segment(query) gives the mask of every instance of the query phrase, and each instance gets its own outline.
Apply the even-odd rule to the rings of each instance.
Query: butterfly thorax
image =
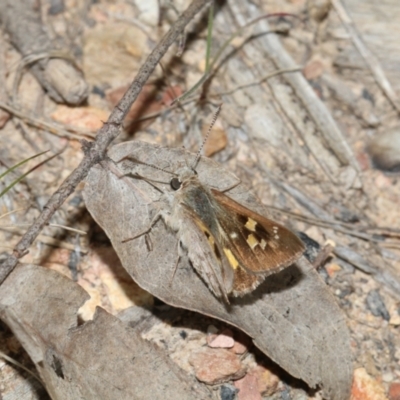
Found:
[[[196,173],[187,167],[178,172],[178,178],[181,184],[179,189],[170,191],[167,196],[173,210],[177,213],[194,212],[206,227],[211,231],[215,231],[217,227],[218,221],[216,214],[216,209],[218,207],[209,189],[201,183]]]

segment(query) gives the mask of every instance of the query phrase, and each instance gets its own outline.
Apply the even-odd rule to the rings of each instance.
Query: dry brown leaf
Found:
[[[196,311],[220,319],[238,327],[252,337],[255,345],[292,375],[305,381],[312,387],[321,386],[326,398],[341,400],[349,397],[352,378],[352,358],[348,331],[342,313],[317,273],[306,260],[302,259],[295,265],[269,278],[253,294],[240,298],[233,298],[229,308],[214,297],[209,289],[190,266],[188,259],[183,256],[180,260],[174,276],[174,270],[177,259],[177,237],[160,221],[155,224],[147,238],[143,235],[124,244],[122,241],[148,229],[160,193],[146,181],[126,177],[119,179],[114,174],[99,167],[93,169],[88,178],[84,193],[86,204],[93,217],[106,232],[126,269],[141,287],[171,305]],[[169,149],[135,141],[115,146],[108,155],[117,161],[129,155],[144,162],[172,171],[186,165],[191,156],[182,149]],[[212,160],[202,158],[197,169],[200,180],[220,190],[226,190],[239,181],[234,175]],[[250,205],[261,213],[266,211],[254,204],[254,197],[240,184],[226,193],[241,203]],[[150,179],[166,181],[166,174],[155,169],[139,164],[134,171]],[[169,187],[167,183],[161,187],[165,190]]]
[[[93,320],[78,326],[77,310],[88,298],[87,293],[77,285],[57,272],[33,265],[24,265],[17,268],[0,287],[0,314],[32,358],[50,395],[54,399],[74,400],[79,399],[95,400],[148,399],[211,399],[210,393],[193,378],[188,376],[174,364],[162,350],[141,338],[137,333],[115,317],[98,308]]]

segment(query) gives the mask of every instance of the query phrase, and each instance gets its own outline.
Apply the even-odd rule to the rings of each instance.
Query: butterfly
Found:
[[[158,211],[146,231],[134,237],[149,233],[156,222],[161,218],[169,229],[176,233],[178,242],[178,260],[185,251],[193,267],[216,297],[229,304],[229,296],[242,296],[254,290],[269,275],[280,271],[293,263],[301,256],[305,249],[301,240],[290,230],[241,204],[234,200],[223,192],[213,188],[201,181],[194,167],[184,166],[174,172],[155,167],[174,176],[169,180],[169,190],[162,190]]]

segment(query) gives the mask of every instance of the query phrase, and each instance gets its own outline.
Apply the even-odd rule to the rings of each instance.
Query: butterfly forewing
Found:
[[[301,256],[304,250],[304,246],[300,239],[293,233],[285,227],[254,212],[243,206],[221,192],[211,188],[211,192],[218,205],[222,207],[230,217],[229,219],[220,219],[219,221],[223,229],[226,233],[226,237],[229,242],[229,247],[232,254],[242,268],[251,273],[261,274],[266,275],[277,272],[288,266]]]

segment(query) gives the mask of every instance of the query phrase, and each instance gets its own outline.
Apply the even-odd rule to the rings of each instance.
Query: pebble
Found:
[[[220,396],[221,400],[235,400],[237,399],[236,394],[237,396],[238,390],[234,386],[229,384],[225,384],[220,387]]]
[[[220,334],[215,337],[214,337],[209,343],[207,339],[208,345],[209,347],[214,348],[231,348],[234,346],[235,342],[233,338],[233,334],[232,330],[228,329],[224,329]]]
[[[243,379],[237,380],[234,384],[239,391],[237,396],[238,400],[262,400],[262,398],[258,388],[258,383],[256,375],[247,374]]]
[[[380,294],[378,290],[371,290],[368,294],[366,299],[366,303],[368,308],[374,316],[379,317],[379,316],[383,318],[384,320],[388,321],[390,320],[390,316],[383,299]]]
[[[218,384],[232,380],[239,379],[243,377],[246,371],[242,366],[237,356],[228,350],[224,349],[219,349],[205,348],[192,354],[189,359],[189,363],[194,367],[195,374],[197,379],[205,383],[213,385],[214,384]]]
[[[273,395],[276,391],[278,387],[280,381],[279,377],[272,372],[268,369],[261,365],[257,365],[253,370],[249,371],[249,374],[256,376],[258,385],[258,389],[260,393],[264,396],[269,396]]]

